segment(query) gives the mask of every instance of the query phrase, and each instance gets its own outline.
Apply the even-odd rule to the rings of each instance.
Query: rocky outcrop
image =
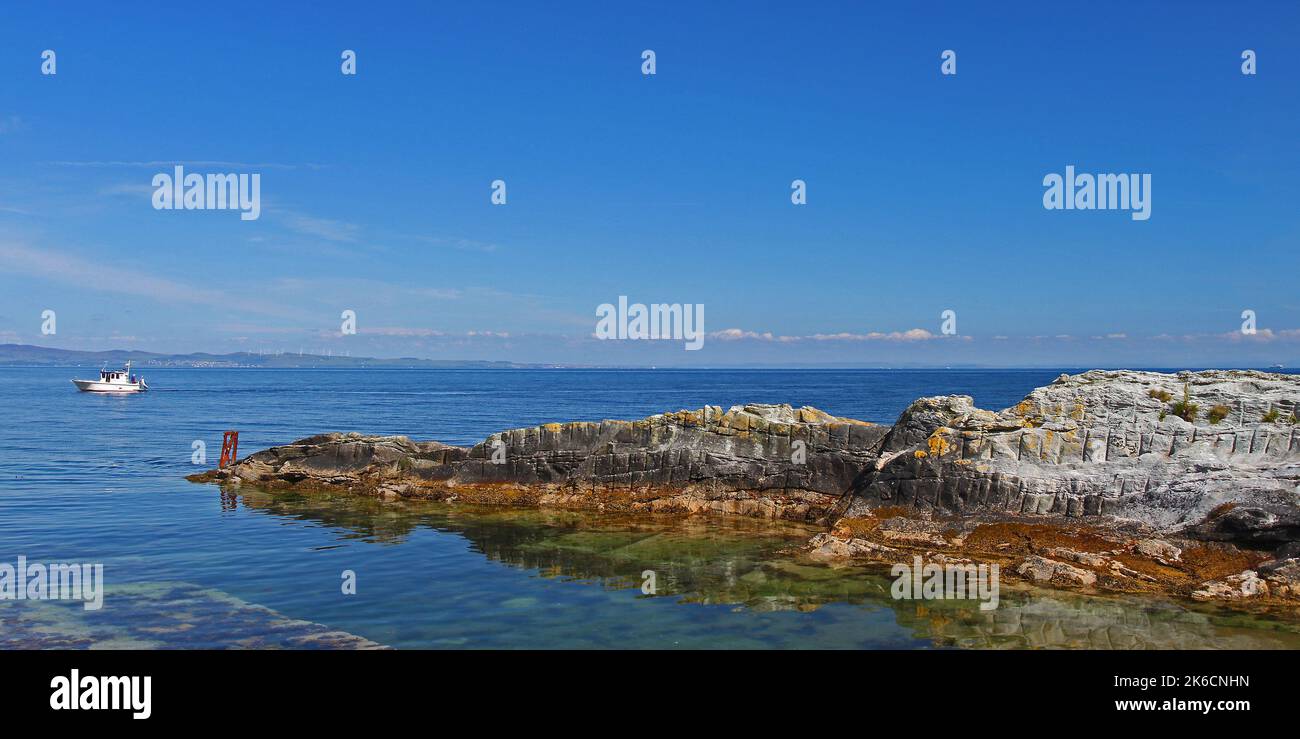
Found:
[[[370,437],[357,434],[327,434],[258,452],[225,469],[209,473],[197,479],[243,483],[340,487],[371,494],[473,502],[673,513],[716,512],[810,521],[825,520],[859,474],[875,459],[876,450],[888,427],[835,417],[813,408],[782,405],[745,405],[724,412],[717,406],[652,416],[643,420],[560,423],[503,431],[468,449],[431,442],[414,442],[404,437]]]
[[[1203,591],[1213,597],[1300,595],[1290,580],[1300,528],[1299,376],[1247,371],[1212,371],[1172,374],[1126,371],[1093,371],[1063,376],[1001,412],[978,409],[967,395],[921,398],[908,407],[893,426],[880,426],[786,405],[750,405],[659,414],[642,420],[560,423],[503,431],[470,448],[391,437],[325,434],[253,454],[234,465],[190,479],[269,486],[324,486],[384,497],[419,497],[450,501],[637,512],[736,514],[826,523],[831,528],[809,545],[821,557],[907,558],[917,553],[982,554],[1028,580],[1079,587]]]
[[[843,551],[854,557],[888,561],[913,556],[966,556],[1004,564],[1004,570],[1040,584],[1134,592],[1173,592],[1198,599],[1300,600],[1298,545],[1300,530],[1300,435],[1295,424],[1300,377],[1248,371],[1212,371],[1174,375],[1125,371],[1094,371],[1060,378],[999,413],[978,409],[964,396],[925,398],[911,404],[885,439],[875,466],[856,480],[843,516],[813,551]],[[872,546],[898,546],[900,524],[909,531],[932,530],[929,541],[916,540],[899,552],[883,553]]]
[[[876,507],[903,507],[945,514],[1013,514],[1064,519],[1099,517],[1165,532],[1187,529],[1199,538],[1272,544],[1300,539],[1300,434],[1294,421],[1300,394],[1300,377],[1249,371],[1212,371],[1174,375],[1127,371],[1093,371],[1074,376],[1064,375],[1011,408],[996,413],[975,408],[967,396],[924,398],[909,406],[887,437],[875,469],[857,480],[846,515],[859,515]]]

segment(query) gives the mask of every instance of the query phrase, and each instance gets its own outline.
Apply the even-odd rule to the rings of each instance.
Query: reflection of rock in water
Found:
[[[102,609],[86,612],[80,601],[17,601],[0,604],[0,649],[69,649],[100,648],[151,649],[163,648],[348,649],[375,649],[383,646],[352,634],[307,621],[288,618],[265,607],[246,602],[225,593],[186,583],[146,583],[106,587]]]
[[[936,645],[970,648],[1197,649],[1269,649],[1300,648],[1300,632],[1295,624],[1281,624],[1219,609],[1191,610],[1171,601],[1126,598],[1075,596],[1040,590],[1009,592],[1005,592],[996,610],[980,611],[970,602],[958,606],[955,601],[892,601],[900,624],[913,629],[918,637],[931,639]]]
[[[355,498],[346,502],[337,496],[322,494],[306,494],[294,491],[273,494],[247,489],[239,491],[224,488],[221,492],[221,508],[232,512],[241,504],[246,508],[280,517],[323,524],[329,527],[348,531],[345,538],[388,543],[401,543],[413,530],[426,523],[418,516],[412,516],[395,507],[384,507],[376,500]]]
[[[936,645],[975,648],[1300,648],[1300,625],[1292,618],[1271,620],[1208,606],[1187,606],[1151,598],[1095,597],[1003,586],[1000,606],[992,612],[980,612],[975,601],[902,601],[892,598],[887,569],[879,566],[829,565],[802,557],[798,548],[810,533],[807,527],[742,517],[629,517],[547,509],[479,507],[420,502],[386,503],[344,495],[259,492],[246,488],[237,493],[240,505],[272,515],[322,524],[342,530],[341,537],[387,544],[398,544],[422,526],[465,538],[475,551],[504,564],[538,571],[542,576],[577,580],[612,589],[638,589],[643,570],[656,571],[657,596],[671,596],[686,604],[735,605],[758,611],[812,610],[834,603],[891,609],[900,624]]]
[[[246,507],[282,517],[315,522],[346,530],[345,537],[384,543],[400,543],[421,526],[461,536],[487,558],[517,567],[536,570],[543,576],[588,581],[613,589],[641,588],[643,571],[654,570],[658,596],[674,596],[693,603],[742,605],[759,610],[809,609],[830,602],[859,602],[881,587],[871,578],[821,566],[799,565],[783,551],[801,546],[813,530],[801,525],[750,518],[603,515],[565,510],[465,506],[423,502],[385,503],[343,495],[253,492],[247,489],[238,492],[238,502]]]

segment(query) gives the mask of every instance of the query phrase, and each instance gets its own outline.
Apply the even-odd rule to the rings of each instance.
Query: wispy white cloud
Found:
[[[471,330],[463,332],[449,332],[429,328],[415,327],[374,327],[358,329],[358,334],[397,337],[419,337],[438,338],[457,337],[502,339],[511,337],[511,333],[504,331],[478,330]]]
[[[140,182],[142,183],[120,183],[103,187],[99,190],[99,194],[103,196],[116,196],[120,195],[141,196],[151,196],[155,189],[151,184]]]
[[[777,338],[770,332],[764,332],[762,333],[744,330],[737,328],[731,328],[713,332],[708,334],[708,338],[724,341],[754,340],[761,341],[772,341]]]
[[[417,327],[363,327],[358,330],[358,334],[382,336],[411,337],[440,337],[449,336],[447,332],[434,329]]]
[[[462,290],[453,288],[414,288],[411,293],[418,296],[430,298],[438,300],[453,300],[461,298],[464,294]]]
[[[434,246],[451,248],[463,251],[469,251],[491,253],[498,250],[498,246],[494,243],[485,242],[471,239],[455,237],[415,236],[414,240],[429,244]]]
[[[844,332],[801,335],[778,335],[771,332],[759,332],[732,328],[707,333],[708,338],[720,341],[751,341],[781,343],[816,342],[920,342],[936,340],[952,340],[973,341],[975,336],[947,336],[919,328],[904,331],[857,333]],[[1165,333],[1144,338],[1163,341],[1237,343],[1266,343],[1280,341],[1300,340],[1300,329],[1277,330],[1262,328],[1250,336],[1239,331],[1230,332],[1175,335]],[[1075,342],[1085,338],[1071,334],[1016,336],[1000,334],[988,337],[992,341]],[[1091,341],[1128,341],[1131,337],[1128,333],[1116,332],[1089,336]]]
[[[279,169],[283,170],[304,169],[323,169],[326,165],[306,163],[246,162],[218,160],[139,160],[135,161],[119,160],[101,160],[99,161],[53,161],[41,163],[49,166],[99,168],[145,168],[182,166],[191,167],[212,167],[230,169]]]
[[[1246,334],[1240,331],[1233,331],[1215,335],[1215,337],[1226,339],[1232,342],[1270,342],[1278,340],[1289,340],[1300,339],[1300,329],[1289,329],[1275,330],[1268,328],[1260,328],[1253,334]]]
[[[336,242],[350,243],[356,241],[360,230],[357,225],[333,219],[323,218],[296,213],[287,213],[283,216],[286,226],[299,233]]]
[[[1217,333],[1193,333],[1178,335],[1163,333],[1150,337],[1155,340],[1192,343],[1199,342],[1225,342],[1233,344],[1269,343],[1277,341],[1289,341],[1300,340],[1300,329],[1284,329],[1276,330],[1268,328],[1259,328],[1254,334],[1246,334],[1239,331],[1232,331]]]
[[[18,242],[0,242],[0,263],[7,272],[52,280],[80,288],[150,298],[164,305],[173,304],[203,305],[231,309],[241,309],[276,318],[301,318],[301,314],[277,303],[234,295],[224,291],[190,284],[115,265],[89,260],[44,248],[36,249]]]
[[[709,338],[724,341],[738,341],[745,340],[786,343],[803,342],[865,342],[880,341],[911,342],[950,338],[919,328],[915,328],[904,331],[857,333],[842,332],[830,334],[790,335],[777,335],[770,332],[758,332],[743,330],[736,327],[708,333]]]
[[[305,278],[289,276],[274,278],[270,283],[278,294],[315,298],[344,295],[363,296],[376,303],[399,306],[404,299],[444,301],[457,300],[471,293],[475,294],[482,293],[484,297],[495,297],[501,294],[490,289],[442,287],[410,286],[386,281],[366,278]]]

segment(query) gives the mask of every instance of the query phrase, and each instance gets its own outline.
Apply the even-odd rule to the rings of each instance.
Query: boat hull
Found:
[[[148,389],[144,382],[132,383],[113,383],[98,381],[72,379],[72,383],[80,390],[86,392],[113,393],[135,393],[142,392]]]

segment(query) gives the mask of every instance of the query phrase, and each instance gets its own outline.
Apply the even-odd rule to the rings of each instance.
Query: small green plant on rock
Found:
[[[1153,389],[1148,392],[1148,396],[1154,399],[1156,399],[1162,402],[1169,402],[1172,398],[1171,394],[1163,390]]]
[[[1226,418],[1231,413],[1231,409],[1227,406],[1223,405],[1214,405],[1209,411],[1207,416],[1210,424],[1216,424]]]
[[[1262,418],[1262,423],[1274,423],[1278,421],[1280,417],[1280,413],[1278,409],[1274,408],[1270,408]]]
[[[1198,405],[1190,402],[1190,395],[1188,383],[1184,383],[1183,399],[1174,403],[1172,407],[1173,413],[1177,416],[1188,422],[1193,422],[1196,416],[1198,409]]]

